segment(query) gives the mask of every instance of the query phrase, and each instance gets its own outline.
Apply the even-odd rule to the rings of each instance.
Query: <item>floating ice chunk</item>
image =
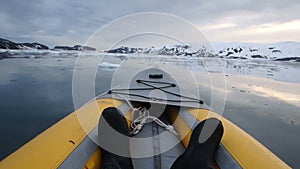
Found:
[[[114,69],[119,67],[121,65],[119,64],[110,63],[106,62],[103,62],[98,65],[100,68],[110,69]]]

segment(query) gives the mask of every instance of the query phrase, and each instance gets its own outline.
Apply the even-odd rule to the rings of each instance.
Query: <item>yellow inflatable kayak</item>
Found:
[[[63,119],[45,131],[16,151],[0,162],[0,168],[7,169],[26,168],[30,169],[57,168],[72,168],[95,169],[101,168],[102,159],[98,141],[98,122],[104,109],[110,107],[115,107],[119,109],[127,119],[128,127],[134,120],[134,110],[132,105],[136,102],[143,103],[149,103],[152,105],[161,105],[162,110],[160,114],[174,129],[173,133],[165,129],[163,126],[151,121],[144,125],[142,130],[135,133],[141,137],[134,137],[135,141],[133,145],[132,159],[134,168],[170,168],[175,159],[181,154],[188,145],[192,130],[198,123],[210,117],[214,117],[220,119],[224,127],[224,134],[215,156],[215,164],[217,168],[226,168],[230,169],[241,168],[251,168],[255,169],[266,168],[290,168],[289,166],[256,140],[238,127],[223,117],[213,112],[199,99],[180,95],[180,90],[175,81],[169,74],[159,69],[151,68],[137,74],[130,85],[129,89],[119,88],[112,89],[103,95],[96,98]],[[149,136],[152,132],[153,136]]]

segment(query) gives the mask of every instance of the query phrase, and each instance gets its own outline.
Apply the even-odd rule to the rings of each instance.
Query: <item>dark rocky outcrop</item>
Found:
[[[113,49],[108,50],[107,53],[113,53],[128,54],[139,53],[143,53],[143,48],[134,48],[123,46],[121,46],[121,47]]]
[[[0,38],[0,49],[24,49],[24,46],[20,44],[13,42],[12,41]]]
[[[300,57],[287,57],[285,58],[280,58],[273,60],[276,61],[291,61],[300,62]]]
[[[225,55],[228,56],[234,54],[234,52],[229,52]]]
[[[242,48],[238,47],[239,48],[235,48],[232,50],[236,53],[240,53],[244,50]]]
[[[68,46],[56,46],[55,45],[54,50],[69,50],[84,51],[96,51],[96,49],[88,46],[87,46],[76,45],[72,47]]]
[[[257,54],[259,55],[251,55],[251,58],[265,58],[267,57]]]
[[[96,48],[91,47],[87,46],[76,45],[73,47],[75,50],[84,51],[96,51]]]
[[[50,48],[48,46],[38,43],[16,43],[9,40],[4,39],[0,38],[0,49],[12,49],[16,50],[23,49],[37,49],[42,50],[40,49],[47,50]]]
[[[43,50],[47,50],[50,48],[48,46],[38,43],[21,43],[21,45],[22,45],[29,48]]]
[[[249,51],[252,52],[258,51],[258,49],[254,48],[250,48]]]
[[[16,43],[12,41],[5,39],[0,38],[0,49],[12,49],[16,50],[25,49],[32,49],[45,50],[49,50],[49,47],[43,44],[37,43]],[[85,51],[96,51],[96,48],[90,47],[88,46],[76,45],[72,47],[66,46],[56,46],[55,45],[54,50],[68,50]]]
[[[273,53],[281,53],[281,50],[276,49],[271,52]]]

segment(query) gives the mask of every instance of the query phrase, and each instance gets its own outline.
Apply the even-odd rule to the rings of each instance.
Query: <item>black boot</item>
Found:
[[[214,165],[214,156],[216,152],[224,131],[221,121],[215,118],[210,118],[203,121],[197,125],[193,132],[188,146],[184,153],[178,157],[170,169],[211,169],[215,168]]]
[[[116,108],[111,107],[105,109],[102,114],[102,117],[100,118],[98,128],[99,144],[101,148],[101,152],[103,160],[101,169],[133,169],[132,162],[130,157],[129,144],[129,131],[128,126],[126,120]]]

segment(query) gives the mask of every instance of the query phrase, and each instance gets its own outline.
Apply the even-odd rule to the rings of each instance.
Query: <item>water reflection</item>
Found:
[[[299,110],[300,94],[300,88],[299,83],[290,83],[300,81],[296,74],[300,74],[299,63],[284,63],[278,64],[277,62],[224,60],[209,58],[190,58],[135,56],[131,57],[119,55],[121,56],[105,56],[102,61],[121,65],[114,71],[97,68],[94,84],[95,88],[93,92],[99,94],[107,90],[112,86],[120,84],[134,76],[137,71],[147,67],[160,66],[172,72],[184,89],[184,95],[192,94],[200,96],[207,104],[245,130],[269,148],[276,154],[295,168],[300,168],[300,163],[297,157],[300,152],[299,144],[300,138],[298,134],[300,130],[300,114]],[[1,159],[74,110],[72,98],[72,79],[75,62],[78,55],[57,55],[53,57],[48,54],[39,58],[15,59],[5,59],[0,61],[0,91],[1,95],[0,110],[0,131],[2,136],[0,140],[0,159]],[[84,75],[91,68],[87,65],[78,65],[77,69]],[[87,97],[82,100],[82,105],[91,98]],[[271,79],[277,79],[291,82],[281,82]],[[260,78],[248,75],[260,76]],[[95,56],[86,56],[91,58]]]
[[[290,93],[277,91],[273,89],[268,88],[259,86],[260,87],[253,87],[252,89],[253,91],[259,93],[257,94],[265,97],[269,97],[284,101],[286,102],[300,107],[300,93]],[[298,86],[294,89],[300,88],[300,86]]]

